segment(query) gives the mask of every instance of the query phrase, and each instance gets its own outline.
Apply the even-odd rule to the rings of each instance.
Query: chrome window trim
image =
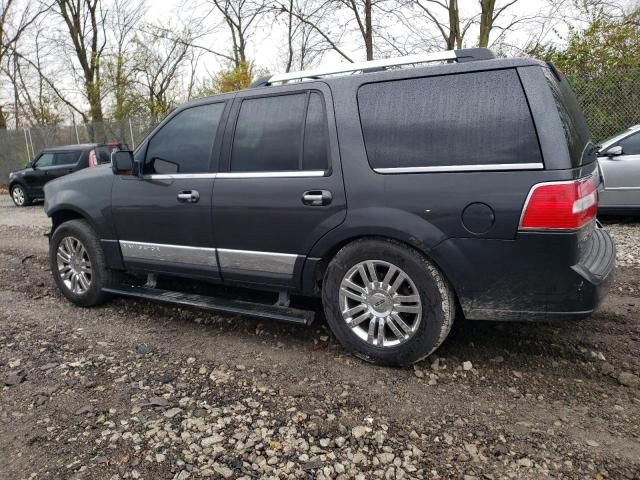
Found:
[[[152,174],[144,175],[142,179],[155,180],[191,179],[237,178],[302,178],[321,177],[326,176],[329,172],[322,170],[302,170],[300,171],[272,171],[250,172],[231,172],[209,173],[164,174]]]
[[[217,174],[219,178],[294,178],[317,177],[323,177],[328,173],[323,170],[300,170],[298,171],[271,171],[249,172],[221,172]]]
[[[143,175],[143,179],[157,180],[166,179],[215,179],[217,175],[216,173],[186,173],[184,174],[153,174]]]
[[[449,165],[435,166],[413,167],[399,167],[377,168],[374,169],[375,172],[385,174],[410,173],[464,172],[502,171],[533,170],[544,169],[543,163],[513,163],[511,164],[495,164],[473,165]]]

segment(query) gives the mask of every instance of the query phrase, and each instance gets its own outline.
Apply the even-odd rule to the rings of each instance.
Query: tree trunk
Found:
[[[495,0],[480,0],[481,8],[480,33],[479,36],[479,47],[487,47],[489,43],[489,38],[493,25],[495,4]]]
[[[365,0],[365,39],[364,37],[366,52],[366,60],[373,60],[373,40],[372,17],[372,0]]]
[[[462,40],[460,26],[459,11],[458,7],[457,0],[450,0],[449,7],[449,36],[447,40],[447,49],[451,50],[462,47]]]
[[[3,105],[0,105],[0,130],[6,130],[7,126],[6,118],[3,109]]]

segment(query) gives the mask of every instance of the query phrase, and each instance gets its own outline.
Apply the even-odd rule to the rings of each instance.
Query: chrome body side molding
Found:
[[[218,253],[221,269],[230,269],[279,274],[293,275],[296,262],[301,255],[267,252],[225,249],[218,249]]]
[[[217,262],[215,248],[194,247],[177,245],[161,244],[121,240],[119,242],[124,260],[148,260],[156,262],[166,262],[197,265],[203,265],[213,267],[217,267]]]
[[[119,242],[124,260],[146,260],[154,262],[165,262],[214,267],[218,266],[216,258],[220,258],[220,269],[240,270],[249,272],[278,274],[283,275],[293,275],[296,263],[303,255],[282,253],[196,247],[121,240]]]

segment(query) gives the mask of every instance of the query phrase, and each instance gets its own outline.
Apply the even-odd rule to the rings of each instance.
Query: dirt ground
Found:
[[[640,479],[640,265],[638,258],[640,223],[610,224],[610,229],[621,242],[621,263],[612,292],[595,316],[579,323],[529,323],[459,322],[438,353],[411,369],[377,368],[353,358],[339,346],[321,319],[309,328],[169,307],[118,298],[97,309],[73,308],[56,290],[48,270],[45,232],[49,226],[41,205],[20,209],[13,207],[5,194],[0,204],[0,478],[148,479],[289,478],[570,479]]]

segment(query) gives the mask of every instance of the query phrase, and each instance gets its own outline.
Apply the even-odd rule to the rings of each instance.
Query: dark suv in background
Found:
[[[43,187],[49,181],[87,167],[96,166],[110,161],[111,150],[121,148],[120,144],[74,144],[43,149],[25,169],[9,173],[9,192],[13,201],[16,206],[29,206],[33,201],[44,197]]]
[[[476,49],[352,64],[333,69],[281,74],[257,82],[251,89],[192,101],[167,117],[134,152],[114,152],[111,168],[89,169],[46,185],[45,212],[51,217],[50,260],[54,279],[65,296],[77,305],[92,306],[115,294],[309,324],[314,313],[300,308],[300,296],[321,297],[330,327],[340,342],[363,359],[387,365],[407,365],[432,353],[446,337],[458,312],[473,320],[524,320],[577,319],[589,316],[604,296],[614,268],[615,247],[608,233],[596,225],[599,184],[596,150],[570,87],[554,67],[531,59],[495,59],[489,50]],[[174,277],[278,292],[278,301],[270,304],[209,297],[183,288],[189,282],[161,282]],[[143,286],[127,275],[132,273],[148,280]],[[436,64],[412,68],[397,67],[430,62]]]

